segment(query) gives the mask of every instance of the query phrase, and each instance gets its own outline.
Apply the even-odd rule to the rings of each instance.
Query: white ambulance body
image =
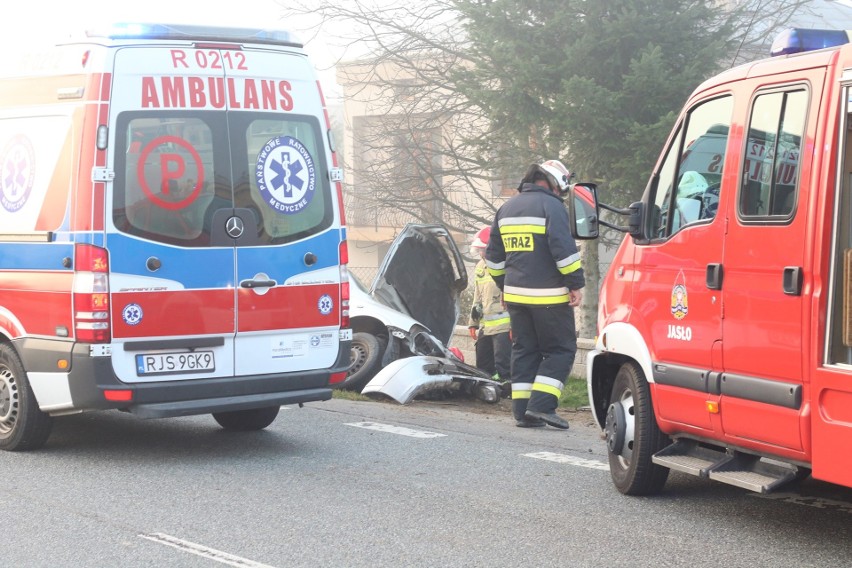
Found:
[[[244,430],[262,429],[273,421],[281,405],[330,399],[332,383],[344,380],[349,361],[347,256],[339,171],[332,148],[328,118],[315,72],[300,46],[285,32],[161,25],[123,25],[21,60],[18,71],[0,76],[0,449],[36,449],[48,439],[52,416],[98,409],[123,409],[144,418],[211,413],[223,427]]]

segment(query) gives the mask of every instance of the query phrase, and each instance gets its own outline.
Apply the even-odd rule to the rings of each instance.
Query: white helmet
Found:
[[[699,197],[704,194],[708,187],[708,183],[705,177],[696,171],[686,171],[681,178],[678,184],[677,196],[690,198]]]
[[[558,160],[547,160],[540,164],[541,169],[552,176],[557,185],[557,189],[561,193],[567,192],[573,174]]]

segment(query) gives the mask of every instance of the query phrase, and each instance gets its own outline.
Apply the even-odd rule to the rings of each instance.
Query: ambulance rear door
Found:
[[[249,234],[236,239],[237,320],[235,363],[237,374],[261,374],[276,371],[296,371],[331,367],[338,358],[340,310],[340,256],[341,234],[334,208],[335,197],[330,181],[330,154],[322,97],[310,63],[305,56],[272,51],[247,49],[237,52],[221,51],[229,95],[228,123],[232,144],[235,211],[249,211],[257,217],[245,225]],[[228,222],[222,215],[219,223]]]
[[[339,321],[339,250],[341,232],[334,213],[321,102],[309,63],[302,55],[272,49],[254,50],[195,45],[170,47],[125,47],[116,49],[110,108],[113,186],[108,198],[108,229],[114,370],[125,383],[280,373],[331,367],[337,358]]]

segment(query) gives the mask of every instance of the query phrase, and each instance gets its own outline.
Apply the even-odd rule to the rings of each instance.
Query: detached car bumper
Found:
[[[394,361],[381,370],[362,390],[362,394],[370,396],[383,395],[391,398],[401,404],[407,404],[419,395],[432,390],[467,390],[482,400],[496,403],[502,396],[502,384],[490,378],[485,372],[464,363],[446,358],[429,356],[415,356]]]

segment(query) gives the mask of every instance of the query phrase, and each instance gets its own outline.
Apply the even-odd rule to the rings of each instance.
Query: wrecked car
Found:
[[[503,388],[486,373],[468,364],[448,347],[459,315],[461,293],[467,288],[468,280],[462,257],[448,230],[440,224],[407,224],[392,243],[369,289],[355,277],[350,274],[350,320],[353,333],[350,368],[347,377],[337,388],[360,391],[366,394],[383,394],[405,404],[421,393],[431,390],[461,390],[491,402],[499,400]]]

